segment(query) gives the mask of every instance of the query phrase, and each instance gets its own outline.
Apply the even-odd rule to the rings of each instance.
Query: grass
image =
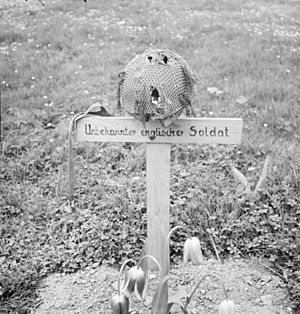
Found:
[[[181,146],[172,148],[172,163],[171,202],[172,224],[180,223],[193,226],[196,233],[201,235],[206,256],[214,252],[203,230],[208,228],[214,235],[221,254],[255,254],[273,259],[274,266],[285,267],[291,294],[291,301],[297,308],[300,292],[295,283],[300,281],[295,272],[299,247],[293,245],[299,241],[300,147],[299,77],[300,61],[299,4],[295,2],[273,1],[198,1],[112,1],[108,6],[106,1],[89,0],[86,4],[80,1],[48,1],[43,9],[37,0],[0,10],[2,18],[0,30],[2,136],[1,172],[0,249],[0,313],[29,313],[36,303],[35,289],[42,277],[53,271],[74,272],[92,263],[118,263],[127,256],[138,256],[145,238],[145,154],[143,146],[136,146],[130,154],[118,144],[77,144],[75,149],[76,185],[74,204],[68,208],[67,155],[67,124],[72,114],[83,111],[95,101],[107,106],[110,112],[115,113],[117,82],[118,74],[134,55],[149,47],[168,47],[185,57],[198,78],[197,94],[194,107],[198,116],[228,117],[240,117],[244,119],[243,143],[240,147]],[[273,161],[266,186],[253,206],[237,194],[237,184],[230,173],[228,166],[231,162],[255,184],[258,179],[266,154],[271,154]],[[268,225],[269,233],[253,225],[269,222],[272,215],[278,215],[279,222]],[[232,222],[228,217],[237,205],[244,214]],[[218,97],[208,93],[207,87],[216,87],[224,93]],[[239,104],[235,101],[241,96],[247,97],[247,103]],[[263,234],[268,247],[257,240]],[[270,233],[277,242],[278,247],[267,237]],[[265,205],[269,211],[267,216],[262,210]],[[283,251],[283,246],[291,248],[288,252]],[[233,240],[242,236],[244,240]],[[285,261],[291,253],[291,260]]]

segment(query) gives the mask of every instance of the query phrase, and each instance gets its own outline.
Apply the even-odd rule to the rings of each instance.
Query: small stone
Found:
[[[271,305],[272,305],[272,297],[273,299],[272,295],[265,295],[260,298],[263,304],[268,306]]]
[[[156,277],[156,275],[154,274],[150,274],[149,277],[149,279],[155,279]]]
[[[261,302],[260,298],[258,298],[254,300],[255,305],[256,304],[260,304]]]
[[[264,294],[266,290],[266,289],[265,285],[264,287],[262,287],[261,291],[260,289],[262,295],[263,294]]]

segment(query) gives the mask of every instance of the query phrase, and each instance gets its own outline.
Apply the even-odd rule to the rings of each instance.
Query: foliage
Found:
[[[117,74],[132,57],[149,46],[166,47],[183,55],[198,76],[199,85],[194,106],[198,116],[230,117],[235,116],[244,118],[243,144],[238,147],[226,147],[182,145],[172,147],[171,184],[171,226],[185,225],[199,237],[205,256],[215,254],[209,234],[213,239],[222,259],[229,255],[255,256],[267,258],[276,272],[285,279],[295,308],[300,305],[299,243],[300,205],[299,104],[299,38],[293,29],[299,13],[292,2],[286,4],[287,15],[269,2],[235,3],[231,1],[205,1],[200,4],[193,0],[186,2],[116,1],[109,7],[106,1],[90,1],[86,4],[80,1],[48,2],[45,11],[38,1],[1,8],[0,48],[1,58],[1,112],[2,116],[0,170],[0,313],[29,313],[36,303],[36,288],[43,277],[52,272],[74,272],[92,264],[118,264],[127,257],[136,258],[141,254],[146,235],[145,166],[145,154],[143,145],[133,145],[130,152],[118,144],[76,144],[74,149],[75,159],[75,197],[72,203],[68,204],[67,147],[67,131],[69,119],[74,113],[85,110],[90,104],[97,101],[109,107],[108,111],[115,113]],[[253,190],[258,180],[266,155],[271,155],[273,160],[265,186],[253,201],[246,198],[231,172],[231,164],[246,176]],[[177,262],[182,251],[183,235],[179,230],[171,247],[171,260]],[[262,29],[265,25],[263,5],[272,6],[274,36]],[[169,17],[169,24],[162,24],[166,13]],[[216,86],[218,93],[209,93]],[[279,36],[284,28],[284,36]]]
[[[254,255],[266,258],[272,263],[277,272],[286,282],[289,290],[292,296],[292,303],[298,306],[300,294],[295,287],[299,286],[300,282],[299,269],[300,265],[299,252],[299,231],[300,223],[299,196],[298,187],[293,196],[291,194],[292,187],[288,187],[288,190],[284,191],[287,187],[282,186],[281,188],[283,193],[280,198],[271,191],[264,191],[261,196],[260,202],[253,204],[244,204],[241,214],[243,219],[239,219],[233,222],[227,223],[218,231],[215,231],[215,235],[224,254],[228,253],[236,255]]]

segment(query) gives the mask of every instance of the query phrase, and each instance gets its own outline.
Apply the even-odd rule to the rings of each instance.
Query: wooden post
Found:
[[[87,112],[76,117],[72,120],[71,126],[74,126],[77,140],[82,141],[111,142],[131,142],[146,143],[147,157],[147,233],[148,237],[146,247],[146,254],[154,255],[162,266],[164,274],[167,274],[169,270],[169,253],[166,257],[166,238],[169,231],[170,175],[170,150],[171,144],[186,144],[190,143],[199,144],[239,144],[241,140],[243,124],[242,119],[230,118],[184,118],[176,120],[175,123],[167,128],[162,127],[159,122],[150,121],[144,125],[138,120],[128,117],[105,117],[88,115]],[[154,269],[154,264],[149,263],[150,269]],[[72,147],[72,142],[70,142],[70,152]]]
[[[147,143],[146,146],[147,178],[147,254],[153,255],[161,264],[165,276],[169,270],[169,262],[166,256],[166,240],[169,230],[169,215],[170,193],[170,144],[163,144]],[[152,269],[156,269],[155,263],[148,263],[148,268]]]

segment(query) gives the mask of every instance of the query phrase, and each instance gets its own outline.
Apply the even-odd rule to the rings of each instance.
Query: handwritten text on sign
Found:
[[[196,143],[239,144],[241,140],[242,130],[243,124],[242,119],[210,118],[184,118],[176,120],[171,126],[165,128],[157,121],[153,121],[147,122],[145,126],[139,121],[130,117],[104,117],[87,115],[76,122],[76,137],[80,141],[115,142],[135,142],[168,143]]]

